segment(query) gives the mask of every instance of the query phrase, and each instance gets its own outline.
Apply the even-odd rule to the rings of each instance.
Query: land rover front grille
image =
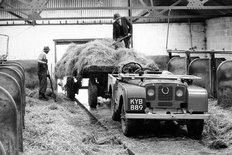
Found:
[[[173,103],[171,102],[158,102],[158,106],[166,107],[169,106],[169,107],[173,105]]]
[[[168,83],[154,83],[146,86],[146,102],[148,103],[149,107],[156,108],[180,108],[181,103],[186,103],[187,101],[187,96],[186,98],[187,93],[187,89],[185,85],[184,84]]]
[[[173,99],[173,87],[171,86],[161,86],[161,84],[158,88],[158,100],[163,101],[169,101]]]

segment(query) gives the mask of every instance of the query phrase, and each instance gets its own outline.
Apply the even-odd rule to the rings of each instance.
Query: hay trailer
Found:
[[[75,75],[75,73],[73,77],[68,77],[67,80],[66,84],[67,92],[67,96],[71,99],[75,99],[75,94],[78,94],[80,88],[81,89],[88,89],[88,98],[89,106],[92,108],[96,108],[97,104],[97,97],[100,96],[104,98],[108,98],[109,96],[109,94],[107,92],[107,88],[108,74],[117,73],[118,71],[118,67],[116,66],[97,66],[94,65],[90,66],[85,66],[81,72],[81,76]],[[81,84],[82,78],[89,78],[88,87],[83,87]]]
[[[23,131],[24,125],[25,105],[25,75],[24,68],[19,63],[12,61],[7,61],[6,59],[8,55],[8,46],[9,36],[2,35],[6,38],[6,42],[7,48],[1,50],[0,57],[0,154],[19,154],[19,152],[23,152]]]
[[[67,77],[66,85],[67,97],[74,101],[75,97],[75,94],[79,94],[79,89],[88,89],[88,93],[89,105],[92,108],[96,108],[97,102],[97,98],[98,96],[107,97],[108,94],[106,93],[107,89],[107,82],[108,74],[113,72],[117,72],[118,67],[112,66],[90,66],[83,68],[83,69],[80,76],[77,76],[74,72],[74,75],[70,76]],[[96,38],[86,38],[84,39],[54,39],[55,51],[55,63],[57,63],[58,47],[58,45],[67,45],[71,43],[80,44],[84,44],[90,41],[92,41],[96,39]],[[81,84],[82,78],[89,78],[89,82],[88,87],[83,87]],[[97,38],[99,39],[101,39],[102,38]]]

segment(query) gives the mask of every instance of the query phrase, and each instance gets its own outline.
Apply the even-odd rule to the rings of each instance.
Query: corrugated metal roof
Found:
[[[200,0],[194,0],[194,6],[187,9],[181,9],[185,7],[190,5],[192,0],[31,0],[31,2],[27,0],[3,0],[0,5],[0,23],[12,22],[16,23],[20,20],[30,24],[35,24],[34,19],[38,23],[42,23],[48,21],[50,21],[58,24],[67,21],[75,24],[86,23],[111,23],[113,14],[116,12],[120,13],[123,16],[132,16],[134,21],[139,23],[156,22],[167,22],[169,17],[170,22],[180,22],[187,21],[189,17],[193,21],[202,21],[208,18],[216,17],[221,16],[231,16],[232,12],[232,7],[228,7],[228,9],[219,9],[221,10],[210,9],[210,10],[202,8],[196,5],[204,1]],[[232,0],[205,0],[203,6],[232,6]],[[126,8],[123,9],[122,7],[129,7],[129,2],[131,2],[131,6],[130,10]],[[135,20],[137,16],[141,16],[142,18]],[[182,8],[177,10],[173,7],[177,7]],[[150,8],[154,6],[157,8]],[[18,10],[23,9],[25,10]]]

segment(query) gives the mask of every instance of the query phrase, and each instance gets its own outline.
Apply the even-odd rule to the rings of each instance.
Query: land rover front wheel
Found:
[[[189,120],[188,125],[187,123],[188,136],[193,139],[200,139],[202,135],[204,124],[204,120]]]
[[[130,136],[134,135],[135,133],[135,120],[131,119],[127,119],[125,116],[125,110],[123,105],[122,104],[121,115],[121,123],[122,131],[124,135],[129,137]]]
[[[120,121],[120,113],[119,109],[116,109],[115,107],[115,103],[113,97],[111,97],[111,106],[112,116],[112,120],[116,121]]]

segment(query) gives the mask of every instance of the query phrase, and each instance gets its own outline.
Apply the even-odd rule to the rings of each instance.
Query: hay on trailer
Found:
[[[123,48],[123,49],[116,50],[114,54],[115,60],[117,61],[117,65],[122,65],[124,64],[133,61],[131,62],[136,62],[140,63],[142,67],[146,67],[156,70],[158,69],[158,67],[156,63],[150,59],[146,57],[146,56],[141,53],[134,51],[136,50],[130,49]]]
[[[87,44],[87,47],[83,49],[79,56],[79,59],[75,64],[74,68],[77,72],[77,74],[81,74],[80,73],[84,67],[90,66],[92,65],[103,66],[116,65],[114,61],[113,53],[114,51],[112,47],[111,48],[107,46],[100,41],[101,40],[97,40]]]
[[[78,44],[71,43],[68,47],[66,51],[60,60],[56,63],[55,70],[55,76],[59,78],[61,78],[65,76],[69,76],[72,75],[73,69],[74,64],[75,66],[75,62],[77,62],[79,57],[78,57],[81,52],[86,46],[86,44],[80,45],[76,45]]]
[[[102,39],[100,40],[95,40],[85,44],[81,45],[74,44],[70,44],[67,50],[64,54],[63,56],[56,65],[55,68],[55,76],[60,79],[64,78],[62,77],[73,75],[74,71],[75,72],[79,75],[80,75],[83,68],[93,65],[100,66],[118,66],[122,64],[123,63],[132,61],[140,63],[142,66],[147,67],[151,66],[156,69],[158,69],[157,65],[150,59],[149,59],[144,55],[137,52],[132,49],[122,48],[117,49],[119,50],[115,50],[114,48],[112,39]]]

